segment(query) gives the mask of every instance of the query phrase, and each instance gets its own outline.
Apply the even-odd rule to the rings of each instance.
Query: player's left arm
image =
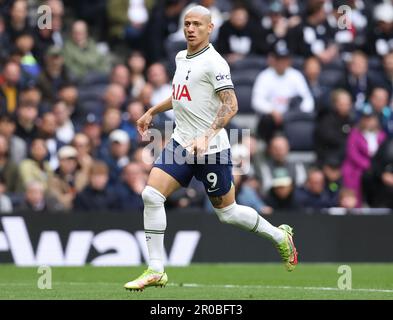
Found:
[[[212,124],[208,130],[201,136],[192,141],[190,145],[186,147],[193,153],[199,154],[203,154],[207,149],[210,141],[220,130],[224,128],[238,111],[238,104],[236,96],[233,88],[227,88],[229,89],[224,89],[218,92],[217,93],[221,103],[216,116]]]
[[[216,116],[210,128],[207,130],[205,135],[209,141],[222,129],[225,127],[236,114],[238,111],[238,104],[234,89],[230,88],[226,89],[216,92],[221,102],[221,104],[219,108]]]

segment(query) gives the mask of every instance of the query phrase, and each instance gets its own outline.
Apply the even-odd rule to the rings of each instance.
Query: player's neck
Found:
[[[202,50],[206,47],[209,46],[209,41],[206,41],[197,46],[192,46],[188,45],[187,48],[187,55],[192,55]]]

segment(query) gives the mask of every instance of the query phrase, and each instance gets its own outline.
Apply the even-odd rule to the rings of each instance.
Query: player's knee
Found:
[[[226,207],[222,208],[214,208],[214,210],[218,217],[221,222],[229,224],[233,224],[235,222],[236,208],[237,205],[236,202],[235,202],[230,205]]]
[[[159,206],[163,205],[167,198],[163,195],[156,189],[150,186],[146,186],[143,191],[141,195],[145,206]]]

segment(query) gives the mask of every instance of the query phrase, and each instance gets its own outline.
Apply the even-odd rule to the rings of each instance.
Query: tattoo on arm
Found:
[[[219,108],[215,119],[208,131],[208,135],[214,134],[218,130],[224,128],[232,117],[236,114],[238,108],[237,101],[235,93],[233,89],[225,89],[217,93],[219,97],[221,102],[221,106]]]

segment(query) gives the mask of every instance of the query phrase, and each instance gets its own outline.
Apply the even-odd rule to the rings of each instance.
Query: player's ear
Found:
[[[214,25],[211,21],[208,26],[208,33],[211,34],[214,28]]]

